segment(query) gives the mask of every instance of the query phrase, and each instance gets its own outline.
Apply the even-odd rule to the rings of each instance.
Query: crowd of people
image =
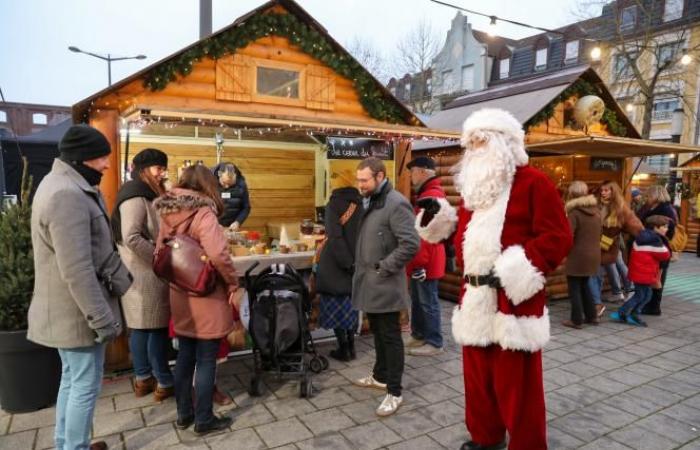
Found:
[[[314,267],[315,289],[320,298],[320,325],[335,333],[337,346],[329,356],[344,363],[356,359],[355,338],[363,312],[374,338],[375,361],[370,373],[352,383],[386,393],[376,409],[377,416],[393,415],[403,404],[402,388],[405,354],[418,357],[438,356],[444,350],[438,285],[454,255],[463,273],[463,287],[451,322],[453,339],[463,347],[467,424],[471,437],[461,449],[504,449],[506,430],[512,450],[546,448],[546,421],[542,375],[542,351],[550,336],[544,277],[564,260],[572,314],[562,325],[577,329],[598,323],[605,313],[601,291],[606,275],[613,292],[608,300],[623,303],[611,319],[644,327],[640,314],[659,314],[670,254],[669,243],[678,219],[664,188],[653,186],[646,191],[644,203],[636,191],[632,206],[626,204],[619,185],[606,181],[591,195],[585,182],[570,183],[563,205],[554,184],[541,172],[529,166],[521,124],[506,111],[486,109],[474,113],[465,121],[462,142],[466,152],[452,174],[462,202],[456,208],[448,203],[433,160],[422,155],[409,162],[412,196],[409,200],[391,186],[384,161],[371,157],[359,163],[354,179],[337,184],[325,209],[326,236]],[[104,442],[90,443],[92,417],[101,386],[106,344],[127,328],[134,369],[134,395],[152,395],[157,402],[175,395],[178,429],[192,428],[200,435],[230,427],[232,418],[215,415],[217,357],[228,352],[225,341],[239,319],[237,297],[240,285],[224,230],[239,230],[250,213],[250,201],[244,176],[234,164],[223,163],[211,170],[200,164],[183,169],[175,186],[165,190],[168,156],[160,150],[147,148],[134,157],[132,179],[119,190],[110,218],[98,188],[103,173],[110,168],[110,145],[99,131],[84,124],[71,127],[59,145],[60,156],[34,196],[32,228],[37,283],[29,312],[29,340],[58,349],[63,369],[56,411],[55,441],[57,449],[106,449]],[[175,234],[196,241],[217,273],[216,284],[205,296],[187,292],[155,275],[153,260]],[[169,338],[175,338],[178,352],[173,374],[168,362]],[[410,335],[402,338],[401,311],[410,308]]]

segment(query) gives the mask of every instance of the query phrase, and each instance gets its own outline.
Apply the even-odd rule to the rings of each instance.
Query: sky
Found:
[[[118,56],[147,55],[145,61],[131,60],[112,63],[112,79],[114,83],[198,40],[199,26],[199,0],[0,0],[0,87],[7,101],[69,106],[107,87],[107,62],[89,56],[68,51],[67,46],[75,46],[87,51]],[[387,59],[394,53],[397,43],[423,18],[429,21],[442,45],[456,10],[424,0],[298,0],[302,7],[320,22],[339,43],[345,44],[358,37],[373,44]],[[548,28],[555,28],[576,21],[576,0],[447,0],[452,3],[481,12]],[[262,4],[264,0],[213,0],[213,30],[225,27],[241,15]],[[499,23],[499,34],[513,39],[537,33],[533,30]],[[467,14],[474,28],[485,30],[489,19]]]

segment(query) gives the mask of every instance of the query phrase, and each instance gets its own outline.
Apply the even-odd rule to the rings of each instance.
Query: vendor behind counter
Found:
[[[251,212],[249,194],[245,178],[240,171],[237,166],[229,162],[225,162],[217,165],[213,170],[214,174],[219,179],[219,191],[225,207],[223,213],[219,218],[219,222],[222,226],[229,227],[234,230],[239,230]]]

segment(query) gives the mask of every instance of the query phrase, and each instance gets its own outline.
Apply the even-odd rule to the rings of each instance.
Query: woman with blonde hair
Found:
[[[580,329],[585,316],[586,323],[597,325],[598,321],[588,281],[590,277],[595,276],[600,265],[601,255],[600,249],[601,223],[600,214],[595,196],[588,194],[588,186],[583,181],[573,181],[568,188],[565,207],[574,238],[574,244],[567,258],[565,267],[571,308],[571,319],[563,322],[563,326]]]
[[[607,272],[614,293],[619,297],[615,300],[624,300],[620,278],[616,268],[616,263],[620,254],[620,236],[624,232],[636,237],[644,228],[640,220],[626,203],[622,190],[615,181],[604,181],[598,190],[598,202],[601,215],[602,227],[600,239],[601,257],[601,268],[598,275],[590,278],[590,285],[598,316],[601,317],[605,310],[601,297],[603,275]]]

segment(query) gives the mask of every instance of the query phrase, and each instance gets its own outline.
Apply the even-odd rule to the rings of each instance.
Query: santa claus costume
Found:
[[[520,124],[509,112],[496,109],[482,109],[472,114],[463,124],[462,142],[466,152],[455,169],[454,180],[463,200],[457,211],[443,199],[437,200],[432,210],[418,214],[416,224],[423,239],[433,243],[444,239],[454,230],[455,248],[464,277],[460,304],[453,311],[452,330],[455,341],[463,346],[463,362],[466,402],[466,422],[471,438],[461,449],[505,449],[505,433],[509,433],[509,450],[538,450],[547,448],[546,425],[541,352],[550,337],[550,326],[545,293],[545,275],[556,268],[568,253],[572,245],[572,235],[558,191],[545,174],[529,166],[524,146],[524,133]]]

